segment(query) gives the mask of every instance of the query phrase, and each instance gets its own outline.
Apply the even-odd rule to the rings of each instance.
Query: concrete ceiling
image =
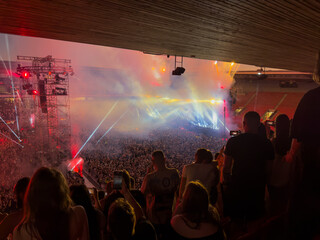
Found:
[[[205,59],[227,61],[234,61],[239,63],[301,71],[312,72],[316,61],[316,54],[320,48],[320,2],[316,0],[271,0],[178,0],[74,0],[70,1],[62,0],[2,0],[0,6],[0,32],[21,35],[79,42],[137,50],[147,53],[175,55]]]

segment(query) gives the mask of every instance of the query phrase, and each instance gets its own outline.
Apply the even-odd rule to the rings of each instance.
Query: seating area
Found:
[[[290,119],[293,117],[296,108],[300,100],[304,94],[303,92],[256,92],[250,92],[246,94],[238,96],[236,104],[232,105],[232,110],[234,114],[234,123],[241,127],[242,119],[244,115],[247,111],[257,111],[262,117],[269,109],[276,110],[276,113],[272,116],[270,120],[274,120],[278,115],[284,113],[288,115]],[[238,115],[236,110],[240,108],[244,107]]]

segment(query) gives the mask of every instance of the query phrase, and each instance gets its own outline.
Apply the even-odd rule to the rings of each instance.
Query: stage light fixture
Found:
[[[179,56],[177,60],[177,56],[175,56],[175,63],[174,68],[176,69],[172,71],[172,75],[181,75],[185,72],[185,68],[183,68],[183,56],[180,57],[180,62],[179,60]]]
[[[185,72],[185,68],[181,67],[176,67],[176,69],[172,71],[172,75],[181,75]]]
[[[30,75],[30,73],[26,71],[24,71],[21,73],[21,77],[25,79],[29,79]]]
[[[33,89],[28,89],[27,92],[29,95],[38,95],[39,93],[37,90]]]

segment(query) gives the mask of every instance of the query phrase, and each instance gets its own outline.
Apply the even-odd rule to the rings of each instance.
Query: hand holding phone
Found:
[[[114,171],[113,187],[113,189],[117,190],[121,190],[122,186],[123,176],[122,177],[122,172],[120,171],[116,171],[115,173]]]

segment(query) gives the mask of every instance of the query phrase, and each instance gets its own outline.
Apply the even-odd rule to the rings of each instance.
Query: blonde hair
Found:
[[[64,177],[61,172],[55,169],[43,167],[36,171],[31,179],[26,192],[24,202],[24,216],[22,221],[18,227],[18,231],[24,223],[25,224],[30,235],[36,237],[39,233],[43,240],[52,239],[69,239],[69,215],[68,213],[72,203],[69,193],[69,188]]]

